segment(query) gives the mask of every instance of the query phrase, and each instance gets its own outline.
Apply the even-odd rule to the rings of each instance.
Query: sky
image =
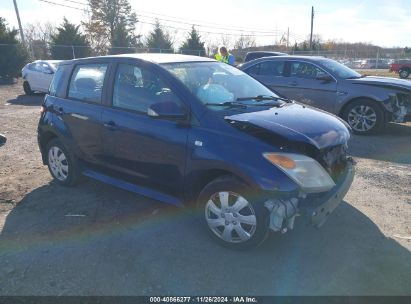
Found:
[[[137,34],[146,35],[152,27],[155,17],[159,18],[161,23],[166,27],[177,43],[183,39],[192,24],[196,24],[204,41],[218,43],[222,38],[222,32],[232,44],[242,32],[245,35],[255,34],[257,45],[264,45],[272,44],[284,37],[289,29],[289,39],[290,45],[305,39],[310,35],[311,6],[314,6],[314,34],[318,35],[325,40],[331,39],[348,42],[366,42],[385,47],[411,47],[411,0],[253,0],[225,0],[221,1],[211,0],[200,1],[186,0],[152,0],[148,1],[140,0],[129,0],[140,21],[136,26]],[[64,17],[74,23],[79,23],[86,18],[86,13],[81,10],[65,7],[43,2],[39,0],[17,0],[23,26],[28,23],[43,22],[47,21],[58,26]],[[0,16],[5,18],[9,25],[17,28],[18,24],[13,5],[13,0],[0,0]],[[88,0],[45,0],[78,8],[88,8],[83,5]]]

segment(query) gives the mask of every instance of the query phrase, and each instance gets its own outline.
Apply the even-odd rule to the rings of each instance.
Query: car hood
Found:
[[[295,103],[290,103],[278,108],[272,108],[267,110],[238,114],[224,117],[228,121],[249,124],[262,128],[274,134],[285,138],[290,141],[307,143],[312,145],[319,149],[329,147],[346,143],[350,137],[350,133],[344,122],[337,117],[328,113]]]
[[[348,81],[354,84],[360,84],[377,86],[389,88],[405,89],[409,91],[411,91],[411,82],[406,80],[405,80],[389,77],[388,77],[366,76],[366,77],[355,79],[349,79]]]

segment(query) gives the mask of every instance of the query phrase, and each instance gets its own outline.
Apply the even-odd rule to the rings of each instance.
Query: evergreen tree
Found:
[[[138,22],[136,14],[132,10],[128,0],[89,0],[89,5],[91,10],[91,14],[89,22],[83,22],[87,33],[89,36],[93,46],[97,48],[100,53],[104,53],[108,49],[105,49],[108,44],[111,48],[109,53],[118,53],[123,49],[118,49],[118,47],[128,49],[136,46],[137,38],[134,33],[135,31],[135,24]]]
[[[12,29],[10,30],[7,26],[7,24],[4,18],[0,17],[0,78],[8,78],[17,77],[28,58],[28,54],[27,51],[21,43],[17,40],[18,30]]]
[[[156,20],[153,31],[149,34],[146,40],[145,46],[149,49],[150,52],[157,52],[172,53],[173,51],[173,43],[167,31],[163,30],[161,25],[158,20]]]
[[[110,54],[111,54],[134,53],[136,47],[142,47],[142,45],[140,41],[139,42],[139,37],[134,35],[130,35],[128,32],[125,24],[121,23],[122,24],[119,24],[115,30],[112,43],[111,45]]]
[[[300,50],[298,45],[296,41],[292,49],[294,51],[299,51]]]
[[[65,17],[61,26],[57,28],[57,32],[55,35],[51,35],[51,42],[52,44],[51,49],[52,59],[64,60],[69,59],[86,57],[90,56],[91,52],[89,44],[85,35],[81,34],[79,29],[80,25],[71,24]]]
[[[191,30],[188,34],[188,36],[186,40],[182,45],[180,48],[180,52],[184,54],[192,55],[205,56],[205,51],[204,42],[201,41],[201,38],[199,34],[193,25]]]

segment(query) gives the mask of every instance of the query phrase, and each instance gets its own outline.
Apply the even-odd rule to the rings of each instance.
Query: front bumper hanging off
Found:
[[[332,189],[323,195],[314,198],[309,195],[303,195],[298,198],[296,197],[288,199],[271,199],[265,202],[265,206],[270,212],[270,229],[274,231],[280,231],[284,233],[289,229],[293,228],[296,215],[303,215],[307,218],[309,223],[315,227],[319,227],[325,223],[328,217],[337,207],[341,202],[348,191],[354,179],[354,164],[353,159],[349,158],[340,182]]]

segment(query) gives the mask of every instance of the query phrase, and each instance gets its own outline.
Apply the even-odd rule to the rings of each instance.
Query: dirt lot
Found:
[[[36,128],[42,96],[29,97],[22,95],[21,84],[10,86],[0,86],[0,132],[8,137],[8,143],[0,149],[0,295],[157,295],[161,294],[256,295],[411,295],[411,240],[407,240],[411,235],[411,124],[392,124],[379,136],[353,137],[350,150],[358,163],[355,181],[344,201],[332,215],[327,223],[319,230],[307,226],[299,218],[295,230],[283,235],[274,235],[256,250],[247,252],[232,252],[212,243],[189,210],[178,210],[130,193],[89,180],[74,188],[64,188],[53,183],[46,167],[42,165],[36,141]]]
[[[379,76],[388,77],[399,78],[398,74],[397,74],[393,72],[389,72],[389,70],[387,69],[357,69],[356,71],[361,74],[371,76]]]

